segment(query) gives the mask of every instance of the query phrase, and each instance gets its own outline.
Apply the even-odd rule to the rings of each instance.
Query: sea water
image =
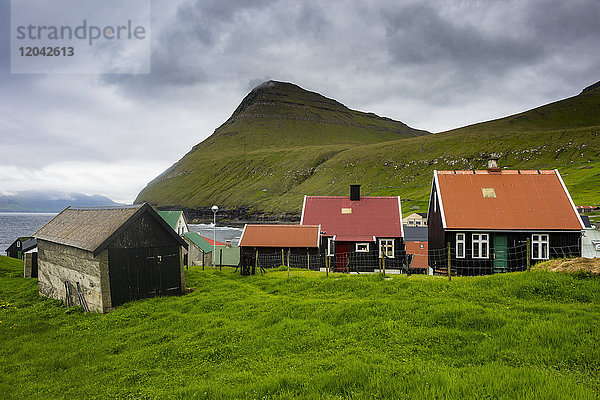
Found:
[[[55,213],[29,213],[7,212],[0,212],[0,254],[6,255],[5,250],[19,237],[25,237],[30,236],[34,233],[53,217],[57,214]]]
[[[202,236],[206,237],[212,240],[216,230],[216,241],[224,243],[228,240],[231,240],[233,246],[238,246],[240,238],[242,232],[242,228],[237,228],[217,225],[215,231],[213,224],[188,224],[190,231],[198,232]]]

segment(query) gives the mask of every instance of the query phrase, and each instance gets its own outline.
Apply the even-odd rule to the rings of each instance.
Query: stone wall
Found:
[[[65,281],[69,284],[71,291],[71,299],[74,305],[81,305],[77,294],[76,283],[79,282],[83,296],[91,312],[106,312],[111,306],[110,285],[108,277],[108,253],[106,249],[95,258],[91,252],[38,239],[38,279],[40,295],[65,301],[66,297]]]

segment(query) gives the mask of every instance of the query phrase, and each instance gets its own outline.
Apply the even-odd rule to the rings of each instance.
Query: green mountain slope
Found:
[[[336,101],[289,83],[269,81],[260,85],[247,95],[229,119],[208,138],[194,148],[174,165],[150,183],[138,196],[135,202],[146,201],[159,206],[173,206],[194,208],[216,203],[227,207],[250,206],[260,206],[263,201],[275,196],[281,196],[310,177],[319,165],[340,152],[361,145],[393,141],[403,138],[427,135],[428,132],[411,128],[400,122],[367,113],[351,110]],[[295,209],[297,205],[287,204],[279,209]]]
[[[500,154],[499,166],[518,169],[559,169],[577,205],[600,203],[600,116],[600,88],[592,88],[576,96],[515,115],[438,134],[414,136],[388,141],[336,144],[323,139],[326,144],[318,146],[303,145],[277,149],[264,148],[229,151],[230,158],[206,158],[206,154],[196,154],[192,159],[187,156],[156,180],[164,179],[169,185],[150,184],[138,197],[162,205],[175,206],[204,207],[214,203],[228,207],[251,206],[269,212],[300,211],[304,194],[321,195],[346,195],[350,183],[361,183],[363,195],[400,195],[403,200],[403,212],[408,214],[411,206],[418,206],[422,212],[426,210],[433,169],[483,169],[491,152]],[[197,192],[183,200],[171,190],[175,181],[183,187],[187,185]],[[214,135],[208,140],[225,140]]]

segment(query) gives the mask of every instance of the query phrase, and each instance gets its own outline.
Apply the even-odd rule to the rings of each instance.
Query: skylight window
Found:
[[[481,190],[484,198],[496,198],[495,188],[482,188]]]

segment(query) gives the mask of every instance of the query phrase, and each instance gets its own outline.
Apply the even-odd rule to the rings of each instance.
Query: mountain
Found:
[[[484,169],[490,153],[500,154],[500,167],[520,169],[558,169],[577,204],[600,204],[600,112],[600,88],[592,86],[578,95],[507,117],[436,134],[410,134],[396,139],[335,144],[329,137],[330,132],[326,130],[312,140],[322,140],[322,144],[311,145],[299,137],[300,145],[293,147],[293,141],[286,147],[260,148],[255,146],[261,135],[281,138],[287,131],[267,129],[243,132],[246,139],[240,142],[228,141],[230,148],[219,147],[219,157],[211,157],[210,151],[221,141],[236,135],[225,135],[229,121],[172,167],[148,185],[137,198],[162,206],[179,206],[204,209],[215,203],[226,208],[241,208],[249,219],[255,219],[258,209],[267,213],[300,212],[303,195],[346,195],[350,183],[361,183],[363,195],[401,195],[403,202],[403,212],[408,213],[413,208],[426,211],[433,169]],[[272,116],[259,122],[272,128],[281,120]],[[243,101],[238,110],[248,110]],[[245,118],[237,119],[233,114],[234,123],[240,123]]]
[[[68,206],[81,207],[108,206],[116,206],[121,205],[104,196],[96,195],[91,196],[79,193],[69,193],[54,191],[23,191],[10,195],[0,195],[0,212],[59,212]]]
[[[156,206],[196,208],[214,204],[232,208],[243,206],[253,207],[265,200],[285,194],[315,173],[321,164],[340,152],[358,146],[392,141],[409,137],[429,135],[429,132],[412,128],[401,122],[368,113],[352,110],[338,102],[290,83],[268,81],[256,87],[245,97],[229,119],[208,138],[196,146],[180,160],[155,179],[138,195],[136,202],[147,201]],[[295,209],[295,205],[289,204],[283,208]]]

